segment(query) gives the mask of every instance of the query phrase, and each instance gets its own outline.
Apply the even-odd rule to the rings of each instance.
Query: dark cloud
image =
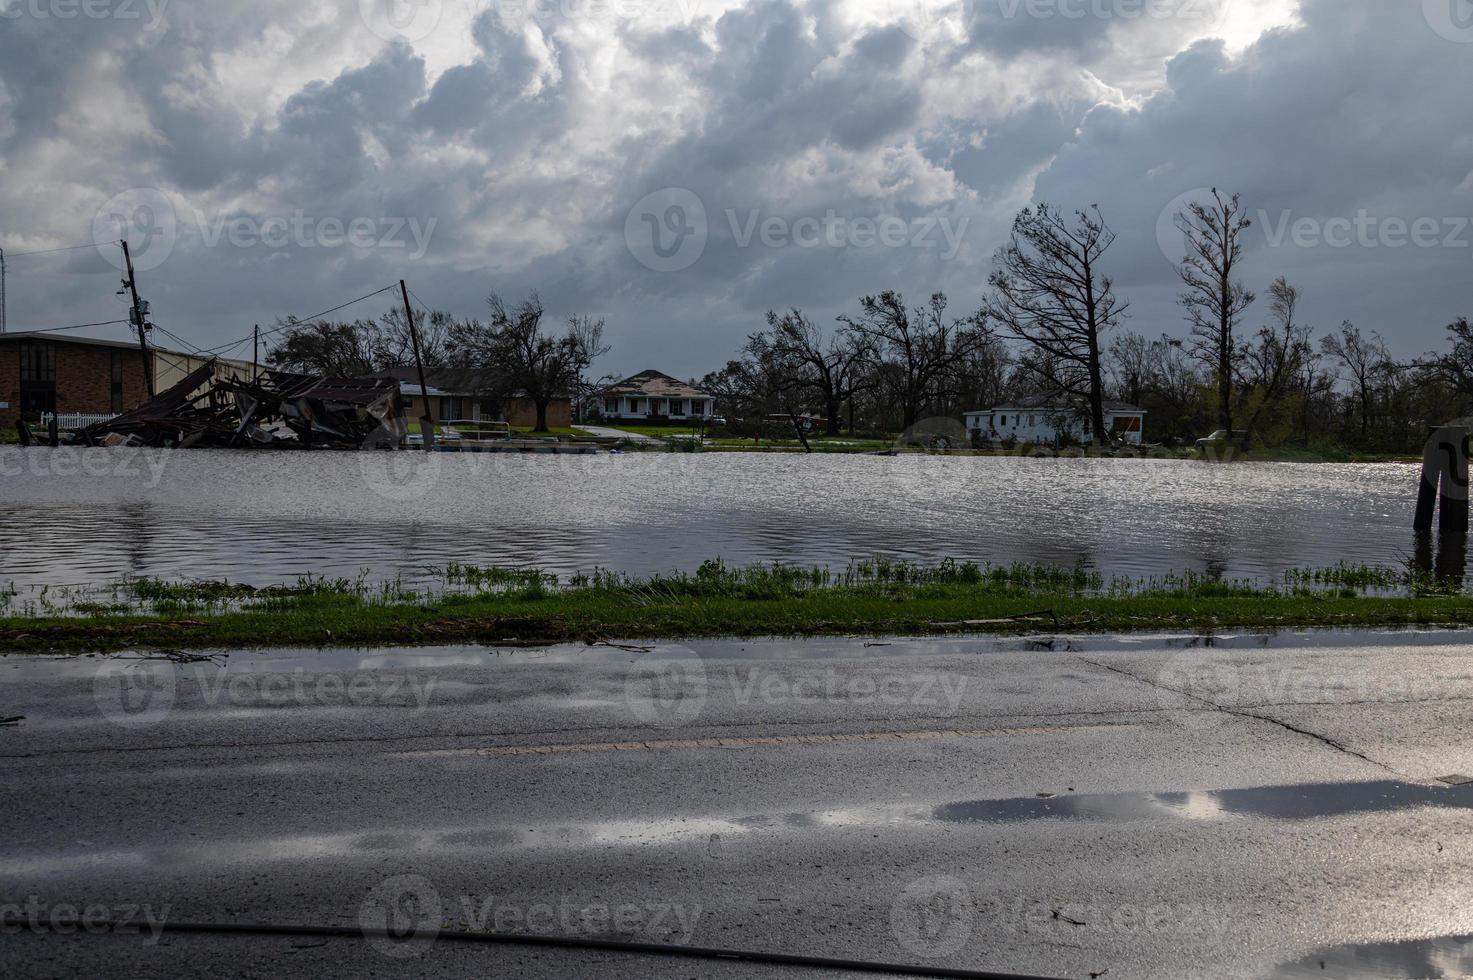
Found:
[[[1302,282],[1317,323],[1361,318],[1409,352],[1435,344],[1439,325],[1467,308],[1472,241],[1462,248],[1303,247],[1262,237],[1284,221],[1368,214],[1407,220],[1473,216],[1473,143],[1457,126],[1473,71],[1473,46],[1438,36],[1413,5],[1304,0],[1298,18],[1258,35],[1240,17],[1282,0],[1235,0],[1237,41],[1219,41],[1191,18],[1034,16],[1026,0],[918,7],[932,17],[873,16],[832,0],[764,0],[728,7],[643,4],[641,16],[596,20],[581,3],[518,20],[499,5],[411,42],[376,37],[357,16],[357,0],[172,6],[162,32],[105,22],[0,21],[0,157],[9,179],[0,187],[0,244],[13,251],[86,239],[100,205],[127,188],[157,188],[174,201],[182,227],[169,259],[146,279],[160,322],[205,346],[247,334],[252,323],[317,310],[404,276],[429,303],[477,315],[488,292],[539,289],[554,315],[588,311],[607,318],[615,367],[700,374],[726,360],[768,307],[803,306],[825,321],[863,295],[893,285],[916,297],[943,288],[959,310],[974,305],[1013,212],[1033,197],[1076,208],[1098,202],[1122,235],[1111,262],[1145,332],[1182,332],[1171,264],[1158,243],[1158,217],[1183,191],[1214,186],[1240,191],[1264,215],[1246,272],[1259,287],[1281,272]],[[85,262],[12,262],[11,322],[20,327],[81,321],[115,312],[115,273],[95,256]],[[231,218],[257,223],[301,212],[318,219],[414,220],[433,230],[423,248],[212,243],[211,227]],[[704,250],[679,271],[653,271],[624,236],[635,203],[661,188],[687,189],[705,209]],[[865,243],[864,229],[888,219],[910,229],[904,245]],[[794,241],[817,222],[843,229],[838,246]],[[770,218],[788,235],[745,237]],[[947,247],[934,227],[943,218],[957,239]],[[929,221],[932,245],[911,241]]]

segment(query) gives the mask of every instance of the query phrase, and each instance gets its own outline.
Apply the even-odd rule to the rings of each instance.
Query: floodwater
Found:
[[[688,570],[715,556],[733,564],[774,561],[837,566],[876,556],[919,561],[1042,562],[1138,576],[1190,570],[1264,579],[1291,567],[1329,566],[1341,561],[1399,565],[1414,552],[1411,520],[1417,483],[1416,468],[1393,464],[1216,464],[1193,461],[653,453],[587,456],[245,452],[0,447],[0,585],[91,585],[128,575],[227,579],[257,585],[292,581],[305,573],[429,582],[428,569],[453,561],[539,568],[561,574],[598,567],[641,574]]]

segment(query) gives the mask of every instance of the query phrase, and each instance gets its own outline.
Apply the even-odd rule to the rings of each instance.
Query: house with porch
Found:
[[[589,413],[603,420],[652,423],[696,421],[712,417],[715,413],[715,399],[710,393],[658,371],[646,370],[593,393],[589,399]]]
[[[965,414],[966,429],[975,442],[1001,442],[1010,440],[1024,444],[1057,446],[1067,442],[1081,444],[1093,441],[1088,408],[1062,399],[1043,396],[1021,398],[1010,404]],[[1104,406],[1105,440],[1133,445],[1142,444],[1145,410],[1125,402],[1106,400]]]

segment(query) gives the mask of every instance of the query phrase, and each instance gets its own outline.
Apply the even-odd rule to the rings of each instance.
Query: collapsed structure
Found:
[[[124,414],[76,430],[67,441],[75,445],[138,445],[160,447],[231,447],[240,446],[349,449],[398,447],[408,433],[398,383],[388,379],[341,379],[266,370],[253,380],[216,376],[214,360],[192,372],[177,384]],[[21,422],[22,442],[35,440]]]

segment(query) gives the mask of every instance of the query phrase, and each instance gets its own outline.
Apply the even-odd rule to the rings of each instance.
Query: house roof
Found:
[[[425,380],[432,396],[472,396],[526,397],[525,391],[518,390],[509,392],[500,391],[500,379],[493,371],[475,368],[425,368]],[[419,376],[417,368],[410,366],[384,369],[365,376],[369,378],[390,378],[401,382],[401,391],[406,395],[412,396],[419,393]],[[565,394],[559,398],[569,397]]]
[[[71,334],[42,331],[0,332],[0,343],[15,341],[37,340],[133,351],[139,351],[137,340],[125,341],[79,336]],[[250,364],[246,362],[202,353],[191,353],[149,344],[149,350],[156,354],[205,360],[215,359],[224,363],[237,364]]]
[[[596,397],[627,395],[658,398],[711,398],[710,393],[658,371],[654,370],[646,370],[600,390],[595,393]]]

